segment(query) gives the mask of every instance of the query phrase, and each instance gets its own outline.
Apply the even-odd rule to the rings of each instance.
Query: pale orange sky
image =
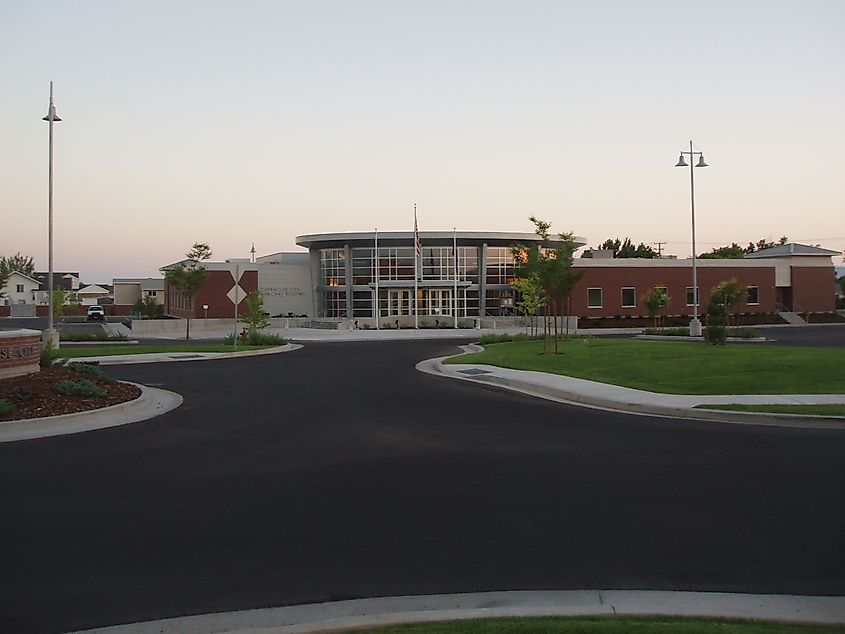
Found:
[[[210,242],[216,259],[247,256],[253,242],[259,255],[294,248],[295,235],[333,231],[410,230],[416,201],[421,230],[529,231],[531,213],[587,238],[591,246],[613,237],[667,244],[664,250],[684,258],[690,254],[689,172],[672,167],[691,137],[711,167],[696,171],[697,249],[780,237],[845,250],[844,200],[845,4],[841,2],[472,2],[145,2],[0,2],[0,54],[5,88],[0,107],[4,141],[0,145],[0,254],[33,254],[39,269],[47,268],[47,124],[40,120],[47,112],[49,81],[54,79],[57,111],[64,121],[56,125],[55,269],[80,271],[85,282],[108,282],[114,277],[158,275],[158,267],[179,259],[195,240]]]

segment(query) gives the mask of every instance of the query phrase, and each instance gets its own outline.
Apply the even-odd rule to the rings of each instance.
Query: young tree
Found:
[[[208,272],[201,262],[210,259],[212,253],[208,243],[195,243],[186,255],[186,261],[178,264],[169,269],[165,273],[165,278],[169,285],[178,292],[183,294],[188,301],[189,307],[186,322],[186,341],[190,341],[190,321],[195,309],[195,297],[207,279]]]
[[[715,301],[723,305],[728,327],[730,327],[730,316],[739,304],[746,293],[746,287],[740,284],[736,278],[722,281],[711,289],[711,301]],[[734,320],[736,326],[736,316]]]
[[[524,314],[528,320],[525,327],[531,336],[536,336],[537,327],[536,324],[537,315],[541,309],[546,306],[546,299],[543,293],[538,273],[534,272],[525,277],[515,279],[512,285],[515,290],[519,293],[520,297],[516,304],[518,310]]]
[[[558,319],[563,313],[564,307],[567,307],[566,314],[568,318],[568,300],[573,288],[584,273],[573,271],[573,255],[578,246],[571,233],[562,233],[558,235],[559,244],[553,248],[549,230],[552,224],[532,216],[528,219],[535,225],[535,232],[541,239],[543,243],[530,246],[516,245],[512,247],[516,264],[516,276],[525,278],[535,274],[546,303],[544,326],[544,354],[551,354],[550,337],[554,344],[554,353],[558,353]],[[553,337],[549,320],[550,316],[554,316],[554,332]]]
[[[659,314],[668,307],[670,298],[669,297],[667,288],[664,286],[655,286],[646,296],[645,303],[650,316],[653,320],[655,328],[662,327],[662,316]]]
[[[246,325],[246,329],[249,334],[256,332],[268,327],[270,323],[268,316],[264,309],[263,298],[260,292],[256,290],[249,293],[245,298],[246,306],[246,314],[239,316],[238,320]]]

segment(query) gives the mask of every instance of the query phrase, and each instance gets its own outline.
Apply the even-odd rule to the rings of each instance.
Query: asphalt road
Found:
[[[416,372],[416,361],[454,352],[453,343],[433,341],[310,344],[294,353],[233,360],[109,367],[113,375],[177,391],[186,397],[182,408],[147,422],[88,433],[0,445],[0,630],[12,632],[54,632],[183,615],[371,596],[512,589],[614,588],[845,595],[845,460],[845,432],[675,421],[576,408]]]

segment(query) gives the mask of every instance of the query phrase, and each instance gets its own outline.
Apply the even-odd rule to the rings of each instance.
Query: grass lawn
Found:
[[[841,405],[835,404],[805,405],[756,405],[734,404],[702,404],[694,407],[702,409],[728,410],[748,412],[759,412],[793,414],[811,415],[820,416],[832,416],[845,417],[845,404]]]
[[[540,618],[519,618],[487,619],[415,624],[354,630],[355,634],[595,634],[829,634],[836,631],[842,632],[841,628],[818,626],[809,626],[729,620],[703,619],[692,619],[673,617],[592,617],[572,618],[544,617]]]
[[[842,350],[832,349],[742,344],[715,346],[697,342],[668,342],[628,339],[605,339],[588,337],[561,342],[559,355],[543,355],[543,341],[519,341],[508,343],[488,344],[484,352],[450,358],[446,363],[473,363],[559,374],[655,392],[679,394],[816,394],[845,392],[845,365]]]
[[[197,343],[181,343],[177,344],[168,344],[150,345],[79,347],[77,346],[57,349],[54,353],[57,358],[68,358],[155,353],[190,353],[213,352],[233,352],[233,347],[229,344]],[[271,345],[244,345],[239,343],[237,347],[238,351],[267,349],[277,346]]]

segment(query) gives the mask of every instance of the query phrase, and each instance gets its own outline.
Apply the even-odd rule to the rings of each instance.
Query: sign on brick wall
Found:
[[[40,331],[25,329],[6,331],[0,331],[0,378],[12,377],[39,371],[40,367],[40,349],[41,335]]]

